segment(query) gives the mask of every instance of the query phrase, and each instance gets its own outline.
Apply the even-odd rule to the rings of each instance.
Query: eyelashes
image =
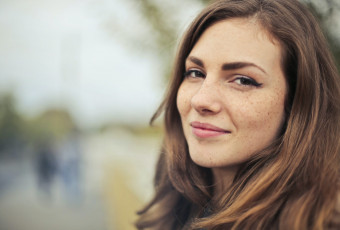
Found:
[[[259,87],[263,84],[262,83],[258,83],[257,81],[250,77],[242,75],[236,74],[237,77],[231,80],[230,82],[234,82],[239,85],[243,86],[254,87]],[[205,74],[201,71],[196,69],[192,69],[187,71],[183,74],[185,78],[205,78]]]
[[[188,78],[186,77],[201,78],[205,78],[205,74],[198,70],[192,69],[194,70],[189,70],[184,73],[184,77]]]
[[[239,77],[235,79],[237,80],[233,81],[240,85],[248,86],[252,86],[259,87],[263,84],[257,82],[253,79],[248,77],[242,76],[243,77]]]

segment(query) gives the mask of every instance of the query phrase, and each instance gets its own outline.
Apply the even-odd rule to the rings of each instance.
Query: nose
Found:
[[[202,115],[216,114],[216,113],[220,112],[221,108],[220,97],[219,95],[218,84],[217,82],[209,82],[206,78],[198,90],[194,95],[191,100],[191,105],[196,111]]]

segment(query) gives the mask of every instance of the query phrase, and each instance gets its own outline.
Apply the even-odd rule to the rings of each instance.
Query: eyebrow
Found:
[[[203,68],[204,68],[204,66],[203,62],[199,59],[195,57],[191,56],[190,56],[186,59],[189,60],[195,64]]]
[[[230,63],[226,63],[222,65],[222,70],[232,70],[241,69],[247,67],[253,67],[257,68],[264,73],[267,74],[265,70],[259,66],[253,63],[249,62],[232,62]],[[203,68],[204,68],[204,63],[199,59],[195,57],[191,56],[190,55],[187,59],[194,63],[195,64]]]

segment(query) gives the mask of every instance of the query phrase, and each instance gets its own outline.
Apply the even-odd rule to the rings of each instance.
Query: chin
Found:
[[[227,156],[225,152],[212,152],[211,150],[203,151],[202,149],[199,151],[191,151],[189,147],[189,154],[192,161],[197,165],[206,168],[227,168],[229,167],[234,168],[234,167],[243,163],[248,160],[246,159],[250,156],[246,155],[242,157],[239,154],[238,157],[231,155]]]
[[[191,159],[196,165],[207,168],[223,167],[229,164],[225,164],[225,162],[217,161],[217,160],[216,158],[215,160],[213,156],[209,156],[209,154],[203,153],[194,153],[190,154],[190,156]]]

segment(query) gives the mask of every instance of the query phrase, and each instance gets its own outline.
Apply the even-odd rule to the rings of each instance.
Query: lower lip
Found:
[[[192,131],[194,135],[200,138],[203,138],[214,137],[222,135],[227,134],[227,132],[223,132],[219,131],[209,130],[205,129],[197,128],[192,127]]]

